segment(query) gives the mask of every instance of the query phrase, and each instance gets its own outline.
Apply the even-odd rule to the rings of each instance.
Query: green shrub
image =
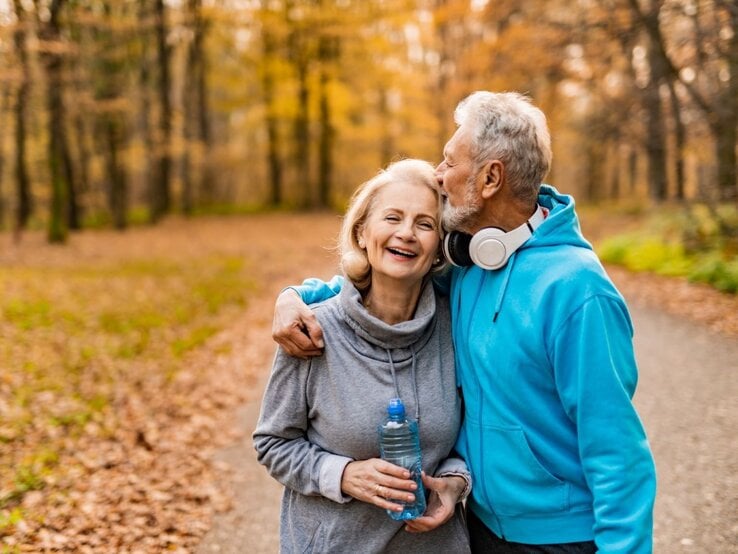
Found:
[[[642,223],[643,230],[639,233],[632,233],[613,236],[603,241],[598,248],[598,253],[604,262],[623,266],[632,271],[647,271],[663,275],[687,278],[691,281],[704,282],[724,292],[738,294],[738,258],[736,245],[738,234],[738,209],[722,206],[716,209],[696,205],[678,212],[660,211]]]
[[[687,277],[692,281],[697,281],[707,283],[724,292],[731,293],[738,293],[738,259],[734,259],[727,261],[714,254],[705,257],[694,264]]]

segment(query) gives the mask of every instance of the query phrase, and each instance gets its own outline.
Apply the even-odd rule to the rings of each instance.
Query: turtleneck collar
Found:
[[[430,281],[425,282],[421,291],[413,319],[393,325],[388,324],[369,313],[363,305],[360,293],[347,278],[339,295],[339,305],[345,316],[348,324],[356,333],[359,337],[374,345],[385,349],[408,348],[415,344],[430,331],[436,309],[435,296]]]

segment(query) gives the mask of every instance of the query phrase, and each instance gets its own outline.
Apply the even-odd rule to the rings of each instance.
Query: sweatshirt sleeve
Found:
[[[452,475],[462,477],[466,483],[465,487],[458,500],[460,502],[466,499],[471,492],[472,484],[472,477],[465,462],[461,457],[455,456],[453,451],[450,456],[440,462],[434,475],[436,477],[442,477]]]
[[[579,451],[588,485],[593,495],[595,522],[594,526],[595,540],[599,553],[647,553],[652,551],[652,525],[656,483],[654,463],[643,427],[631,400],[637,383],[637,370],[632,343],[632,326],[624,304],[616,297],[596,296],[589,299],[566,320],[555,335],[552,359],[557,388],[567,414],[577,426]]]
[[[334,275],[328,283],[317,278],[311,278],[305,279],[301,285],[285,287],[291,289],[298,293],[305,304],[311,304],[321,302],[331,298],[339,293],[343,285],[344,278],[339,275]]]
[[[352,499],[341,492],[341,480],[345,466],[353,459],[329,453],[307,439],[308,419],[308,407],[306,399],[307,381],[312,361],[290,357],[280,348],[277,353],[270,378],[266,387],[259,419],[253,435],[253,440],[258,462],[265,466],[270,475],[285,486],[305,495],[321,495],[336,502],[345,503]]]

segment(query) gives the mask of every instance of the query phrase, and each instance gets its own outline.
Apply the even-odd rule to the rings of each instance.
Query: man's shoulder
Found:
[[[560,297],[572,296],[582,300],[596,296],[607,296],[622,303],[622,296],[610,278],[595,252],[588,248],[569,245],[560,245],[555,247],[551,247],[548,252],[538,258],[530,269],[536,272],[535,278],[537,287]]]

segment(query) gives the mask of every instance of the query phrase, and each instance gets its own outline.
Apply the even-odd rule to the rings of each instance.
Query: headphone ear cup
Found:
[[[471,235],[453,230],[444,237],[443,246],[443,252],[448,261],[454,265],[461,267],[470,266],[474,264],[470,255],[469,246],[472,239]]]
[[[505,240],[506,235],[505,231],[493,227],[489,227],[479,231],[473,236],[469,246],[470,256],[474,264],[488,270],[496,270],[504,266],[512,252],[508,252],[508,246]]]

